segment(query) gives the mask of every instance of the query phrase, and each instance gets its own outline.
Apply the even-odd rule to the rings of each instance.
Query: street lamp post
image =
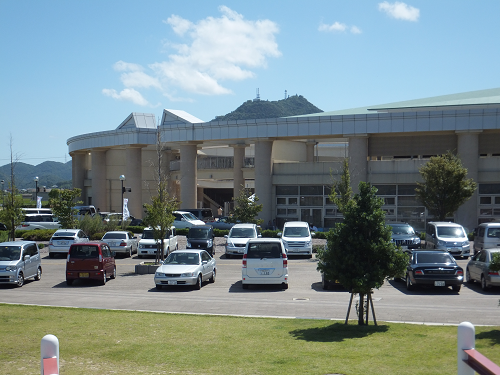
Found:
[[[37,207],[37,202],[38,186],[38,181],[39,179],[37,175],[34,179],[35,183],[35,207]]]
[[[124,194],[125,188],[124,190],[124,185],[125,175],[120,175],[119,180],[120,178],[121,184],[121,200],[122,214],[123,216],[123,210]]]
[[[3,180],[1,180],[2,190],[2,207],[4,207],[4,185],[5,181]]]

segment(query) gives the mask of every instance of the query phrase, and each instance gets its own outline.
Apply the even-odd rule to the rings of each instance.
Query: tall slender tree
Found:
[[[79,201],[74,200],[81,195],[81,189],[76,188],[74,189],[52,189],[49,193],[49,203],[55,216],[57,217],[62,228],[69,229],[73,229],[77,227],[78,221],[76,217],[79,211],[73,207],[83,202]]]

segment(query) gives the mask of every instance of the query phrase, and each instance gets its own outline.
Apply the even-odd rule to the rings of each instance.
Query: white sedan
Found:
[[[107,243],[111,249],[113,251],[117,254],[123,254],[131,257],[133,253],[137,253],[138,245],[138,241],[136,236],[132,237],[128,231],[112,231],[105,233],[101,240],[101,241]]]
[[[215,282],[216,274],[216,262],[206,250],[180,250],[172,252],[157,270],[154,277],[155,284],[157,289],[162,289],[163,286],[186,285],[193,285],[196,289],[200,289],[204,281]]]
[[[48,245],[49,251],[49,257],[53,258],[55,254],[67,254],[71,245],[75,243],[84,242],[88,242],[89,240],[88,236],[80,229],[58,229],[52,236],[50,240]]]

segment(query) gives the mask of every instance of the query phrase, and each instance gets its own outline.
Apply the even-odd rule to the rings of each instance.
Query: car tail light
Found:
[[[421,270],[416,270],[415,273],[415,275],[422,275],[425,273]]]
[[[27,227],[30,225],[28,224],[22,224],[22,227]]]
[[[287,268],[288,261],[287,260],[287,256],[285,252],[283,255],[283,268]]]
[[[456,275],[463,275],[463,271],[461,270],[457,270],[456,273]]]
[[[247,256],[245,253],[243,256],[242,264],[242,268],[247,268]]]
[[[126,242],[122,241],[120,244],[120,246],[125,246],[128,244]]]
[[[490,271],[489,270],[488,275],[493,276],[498,276],[499,274],[499,272],[497,271]]]

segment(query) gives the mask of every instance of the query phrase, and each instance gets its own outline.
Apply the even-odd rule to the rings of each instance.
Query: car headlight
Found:
[[[191,244],[190,241],[187,241],[187,245],[186,246],[187,248],[191,248]]]
[[[421,239],[419,238],[414,238],[413,241],[414,244],[417,244],[421,243]]]
[[[469,244],[470,246],[469,241],[464,241],[462,244],[462,246],[469,246]]]
[[[208,240],[207,247],[212,247],[213,243],[213,241],[212,240]]]
[[[6,271],[15,271],[17,270],[17,266],[7,266],[6,269]]]
[[[142,248],[140,249],[144,248],[144,245],[143,244],[139,244],[139,248]]]
[[[155,275],[155,277],[163,277],[166,275],[164,273],[156,272]]]
[[[181,277],[193,277],[195,276],[195,272],[187,272],[189,273],[185,273],[181,274]]]
[[[311,246],[312,241],[306,241],[305,244],[306,248],[307,247]]]
[[[233,241],[227,241],[227,246],[230,247],[234,247],[233,243],[231,242]]]
[[[446,246],[446,242],[441,240],[438,240],[437,245],[440,246]]]

